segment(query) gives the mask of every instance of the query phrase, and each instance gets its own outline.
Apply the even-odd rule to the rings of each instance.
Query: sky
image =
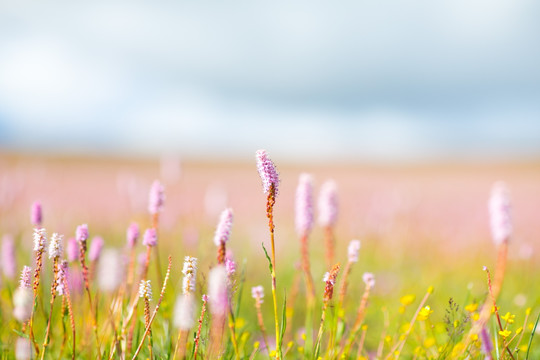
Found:
[[[0,7],[0,149],[81,154],[114,154],[139,156],[176,154],[187,157],[252,158],[255,150],[265,147],[270,153],[300,161],[326,160],[395,161],[431,160],[444,158],[519,159],[540,157],[540,32],[540,3],[534,0],[362,1],[232,1],[228,2],[188,1],[145,2],[115,0],[86,2],[1,2]]]

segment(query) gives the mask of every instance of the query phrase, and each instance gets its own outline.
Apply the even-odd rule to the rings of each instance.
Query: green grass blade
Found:
[[[528,345],[526,356],[525,360],[528,360],[529,356],[529,354],[533,338],[536,331],[537,326],[540,320],[540,313],[539,313],[532,331],[531,334]]]

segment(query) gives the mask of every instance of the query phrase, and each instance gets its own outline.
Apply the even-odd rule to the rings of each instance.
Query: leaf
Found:
[[[280,331],[280,345],[284,344],[283,343],[283,340],[286,329],[287,324],[286,317],[286,295],[285,293],[284,300],[282,311],[282,319]]]
[[[264,243],[262,243],[262,247],[264,251],[266,257],[269,263],[269,268],[271,275],[273,272],[273,268],[271,258],[270,258],[266,249],[264,245]]]
[[[28,335],[16,329],[12,329],[15,333],[21,337],[28,339],[29,337]]]
[[[525,360],[528,360],[529,356],[529,353],[534,335],[536,331],[537,326],[540,320],[540,313],[539,313],[532,331],[531,334],[528,345],[528,347]]]

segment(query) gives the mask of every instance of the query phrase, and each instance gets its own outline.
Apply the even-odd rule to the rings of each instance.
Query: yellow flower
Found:
[[[409,294],[402,297],[401,297],[400,301],[403,306],[407,306],[413,303],[416,297],[414,294]]]
[[[410,328],[410,323],[404,323],[400,328],[400,332],[402,333],[406,333]]]
[[[451,356],[452,358],[456,358],[462,353],[465,348],[465,346],[462,342],[458,342],[454,347],[452,350]]]
[[[244,327],[245,323],[245,322],[244,318],[239,317],[237,318],[236,319],[235,324],[235,328],[239,329],[240,328]]]
[[[429,348],[435,345],[435,339],[432,337],[428,337],[428,338],[424,340],[423,346],[426,348]]]
[[[427,320],[429,316],[429,315],[434,311],[430,309],[430,306],[425,306],[425,307],[421,309],[418,315],[418,318],[416,318],[420,321],[424,321]]]
[[[508,324],[510,324],[514,323],[515,315],[513,315],[508,312],[503,316],[502,315],[501,319],[505,320]]]
[[[501,335],[505,340],[511,333],[511,331],[509,330],[498,331],[499,335]]]
[[[478,304],[476,303],[472,303],[470,304],[466,306],[465,305],[465,310],[471,313],[475,312],[477,310],[478,306]]]

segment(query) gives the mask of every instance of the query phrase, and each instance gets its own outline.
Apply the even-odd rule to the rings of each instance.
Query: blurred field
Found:
[[[515,231],[510,246],[508,271],[500,302],[503,311],[518,313],[517,322],[522,321],[525,307],[531,307],[535,317],[540,309],[540,291],[535,275],[539,272],[540,220],[540,162],[495,164],[438,164],[401,166],[288,164],[286,159],[273,158],[281,174],[281,188],[275,207],[278,287],[290,289],[299,257],[299,246],[294,230],[294,194],[300,172],[308,172],[315,177],[316,194],[321,183],[331,177],[339,186],[340,212],[336,233],[338,261],[346,262],[346,245],[352,238],[361,239],[360,261],[353,269],[347,307],[356,307],[362,292],[361,274],[366,271],[373,272],[377,280],[366,321],[375,330],[367,336],[366,347],[376,347],[383,320],[380,309],[384,306],[396,317],[401,295],[412,294],[421,297],[428,286],[433,285],[436,290],[428,302],[434,310],[433,318],[440,323],[450,297],[462,306],[473,301],[482,301],[486,293],[486,278],[481,266],[494,267],[495,251],[489,233],[487,202],[491,185],[498,180],[504,180],[511,190]],[[142,230],[151,224],[147,212],[148,190],[153,179],[161,179],[165,185],[166,201],[161,220],[160,253],[163,262],[169,253],[173,258],[173,289],[167,298],[172,302],[175,287],[179,286],[181,265],[185,254],[201,258],[200,283],[204,286],[204,275],[215,261],[215,248],[212,237],[221,210],[228,206],[234,209],[235,216],[231,241],[228,245],[238,263],[244,264],[246,272],[246,288],[263,283],[269,295],[270,283],[266,261],[260,243],[269,241],[265,213],[265,200],[254,163],[225,163],[170,159],[158,160],[58,158],[4,154],[0,156],[0,235],[13,234],[17,240],[19,268],[32,262],[29,208],[33,201],[41,200],[44,211],[44,225],[49,231],[74,236],[76,225],[88,223],[91,235],[103,235],[107,247],[124,247],[126,228],[132,220],[138,221]],[[320,295],[324,284],[320,280],[325,272],[322,230],[316,227],[310,239],[312,271]],[[271,300],[264,302],[268,329],[272,329]],[[253,316],[248,305],[240,315],[250,320]]]

